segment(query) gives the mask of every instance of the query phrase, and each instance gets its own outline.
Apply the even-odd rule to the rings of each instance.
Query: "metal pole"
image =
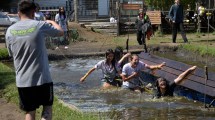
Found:
[[[208,8],[210,9],[211,0],[209,0],[209,4]]]

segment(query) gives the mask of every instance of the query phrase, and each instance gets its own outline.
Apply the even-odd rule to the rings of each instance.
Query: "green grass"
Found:
[[[0,97],[2,97],[8,101],[8,102],[12,102],[18,105],[18,93],[17,88],[15,84],[15,76],[14,72],[11,68],[0,62]],[[54,101],[53,110],[53,120],[97,120],[98,118],[92,114],[88,114],[79,112],[80,111],[73,110],[59,102],[59,100],[55,97]],[[40,118],[42,109],[41,107],[37,112],[37,118]]]
[[[6,48],[0,48],[0,59],[8,58],[9,54],[8,56],[8,52]]]
[[[196,52],[203,56],[205,55],[209,55],[210,56],[215,57],[215,33],[209,33],[211,34],[203,33],[188,33],[187,35],[188,41],[191,43],[189,44],[184,44],[180,34],[177,35],[177,44],[175,44],[179,46],[179,48],[187,50],[191,52]],[[172,45],[172,38],[171,34],[166,34],[164,35],[160,33],[156,32],[155,35],[155,37],[151,37],[151,40],[147,40],[146,38],[146,44],[152,46],[166,45],[171,44],[170,47]],[[121,35],[123,36],[118,36],[113,38],[113,42],[118,46],[123,46],[124,50],[125,49],[126,41],[128,38],[128,36],[126,35]],[[129,46],[138,45],[138,43],[136,39],[136,34],[130,34],[129,37]]]
[[[187,49],[185,50],[191,51],[197,53],[202,56],[207,55],[215,57],[215,48],[207,45],[208,44],[187,44],[182,46],[181,45],[182,49]]]

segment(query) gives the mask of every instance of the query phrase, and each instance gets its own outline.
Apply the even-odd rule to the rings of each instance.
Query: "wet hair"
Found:
[[[64,20],[66,17],[66,13],[64,7],[59,7],[59,13],[60,19],[63,14]],[[61,12],[62,8],[64,10],[63,13]]]
[[[120,47],[116,47],[115,51],[114,52],[114,56],[116,61],[119,61],[121,58],[122,57],[121,54],[123,54],[123,49]]]
[[[31,10],[35,11],[36,10],[36,6],[34,2],[29,1],[25,0],[23,0],[19,2],[18,5],[18,9],[21,13],[27,15],[31,15],[29,14],[33,11]]]
[[[114,56],[114,51],[112,49],[108,49],[105,53],[105,55],[106,59],[109,54],[113,54]]]
[[[156,81],[155,84],[156,87],[158,91],[160,91],[159,82],[160,81],[165,81],[166,85],[166,89],[168,89],[169,85],[167,80],[164,78],[159,77]]]
[[[135,54],[134,54],[130,56],[130,61],[134,60],[133,59],[133,57],[137,56],[139,59],[139,56]]]

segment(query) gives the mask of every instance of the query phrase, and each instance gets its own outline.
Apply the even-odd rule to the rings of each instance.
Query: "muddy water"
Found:
[[[79,109],[84,112],[91,112],[96,114],[101,119],[116,119],[114,120],[122,119],[131,120],[154,119],[164,120],[169,119],[207,119],[205,120],[215,119],[214,109],[207,111],[206,109],[202,108],[203,104],[197,101],[190,100],[183,97],[178,97],[159,99],[152,99],[152,93],[144,93],[140,94],[118,88],[113,89],[109,90],[103,90],[99,89],[100,85],[100,79],[99,81],[101,71],[95,71],[88,77],[84,83],[80,83],[79,80],[83,75],[99,61],[103,59],[98,57],[99,58],[95,58],[81,59],[83,58],[61,61],[51,63],[50,68],[52,76],[54,83],[54,90],[59,99],[63,100],[66,103],[74,105]]]

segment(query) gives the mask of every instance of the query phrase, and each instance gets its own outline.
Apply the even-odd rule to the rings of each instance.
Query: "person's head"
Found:
[[[37,3],[35,3],[36,8],[36,12],[39,12],[40,8],[39,4]]]
[[[108,62],[115,62],[114,59],[114,51],[112,49],[108,49],[105,54],[106,60]]]
[[[139,18],[143,18],[143,12],[140,12],[139,14]]]
[[[65,11],[64,7],[60,7],[59,9],[59,13],[63,13],[61,14],[65,13]]]
[[[64,7],[60,7],[59,10],[59,15],[62,16],[63,14],[65,20],[66,16],[66,13]]]
[[[123,49],[120,47],[116,47],[115,52],[114,50],[115,55],[115,59],[118,61],[122,58],[123,54]]]
[[[45,14],[46,20],[51,20],[51,16],[50,12],[47,11]]]
[[[175,0],[175,4],[180,4],[180,0]]]
[[[131,56],[130,61],[130,62],[133,68],[134,66],[134,68],[138,65],[139,61],[139,57],[135,54]]]
[[[34,13],[36,9],[36,7],[35,3],[31,2],[32,1],[23,0],[19,2],[18,5],[18,10],[19,12],[18,13],[20,18],[22,19],[23,16],[26,16],[30,18],[31,19],[35,18],[34,17]]]
[[[156,86],[158,90],[162,89],[166,89],[167,87],[167,80],[163,78],[158,78],[156,81]]]

